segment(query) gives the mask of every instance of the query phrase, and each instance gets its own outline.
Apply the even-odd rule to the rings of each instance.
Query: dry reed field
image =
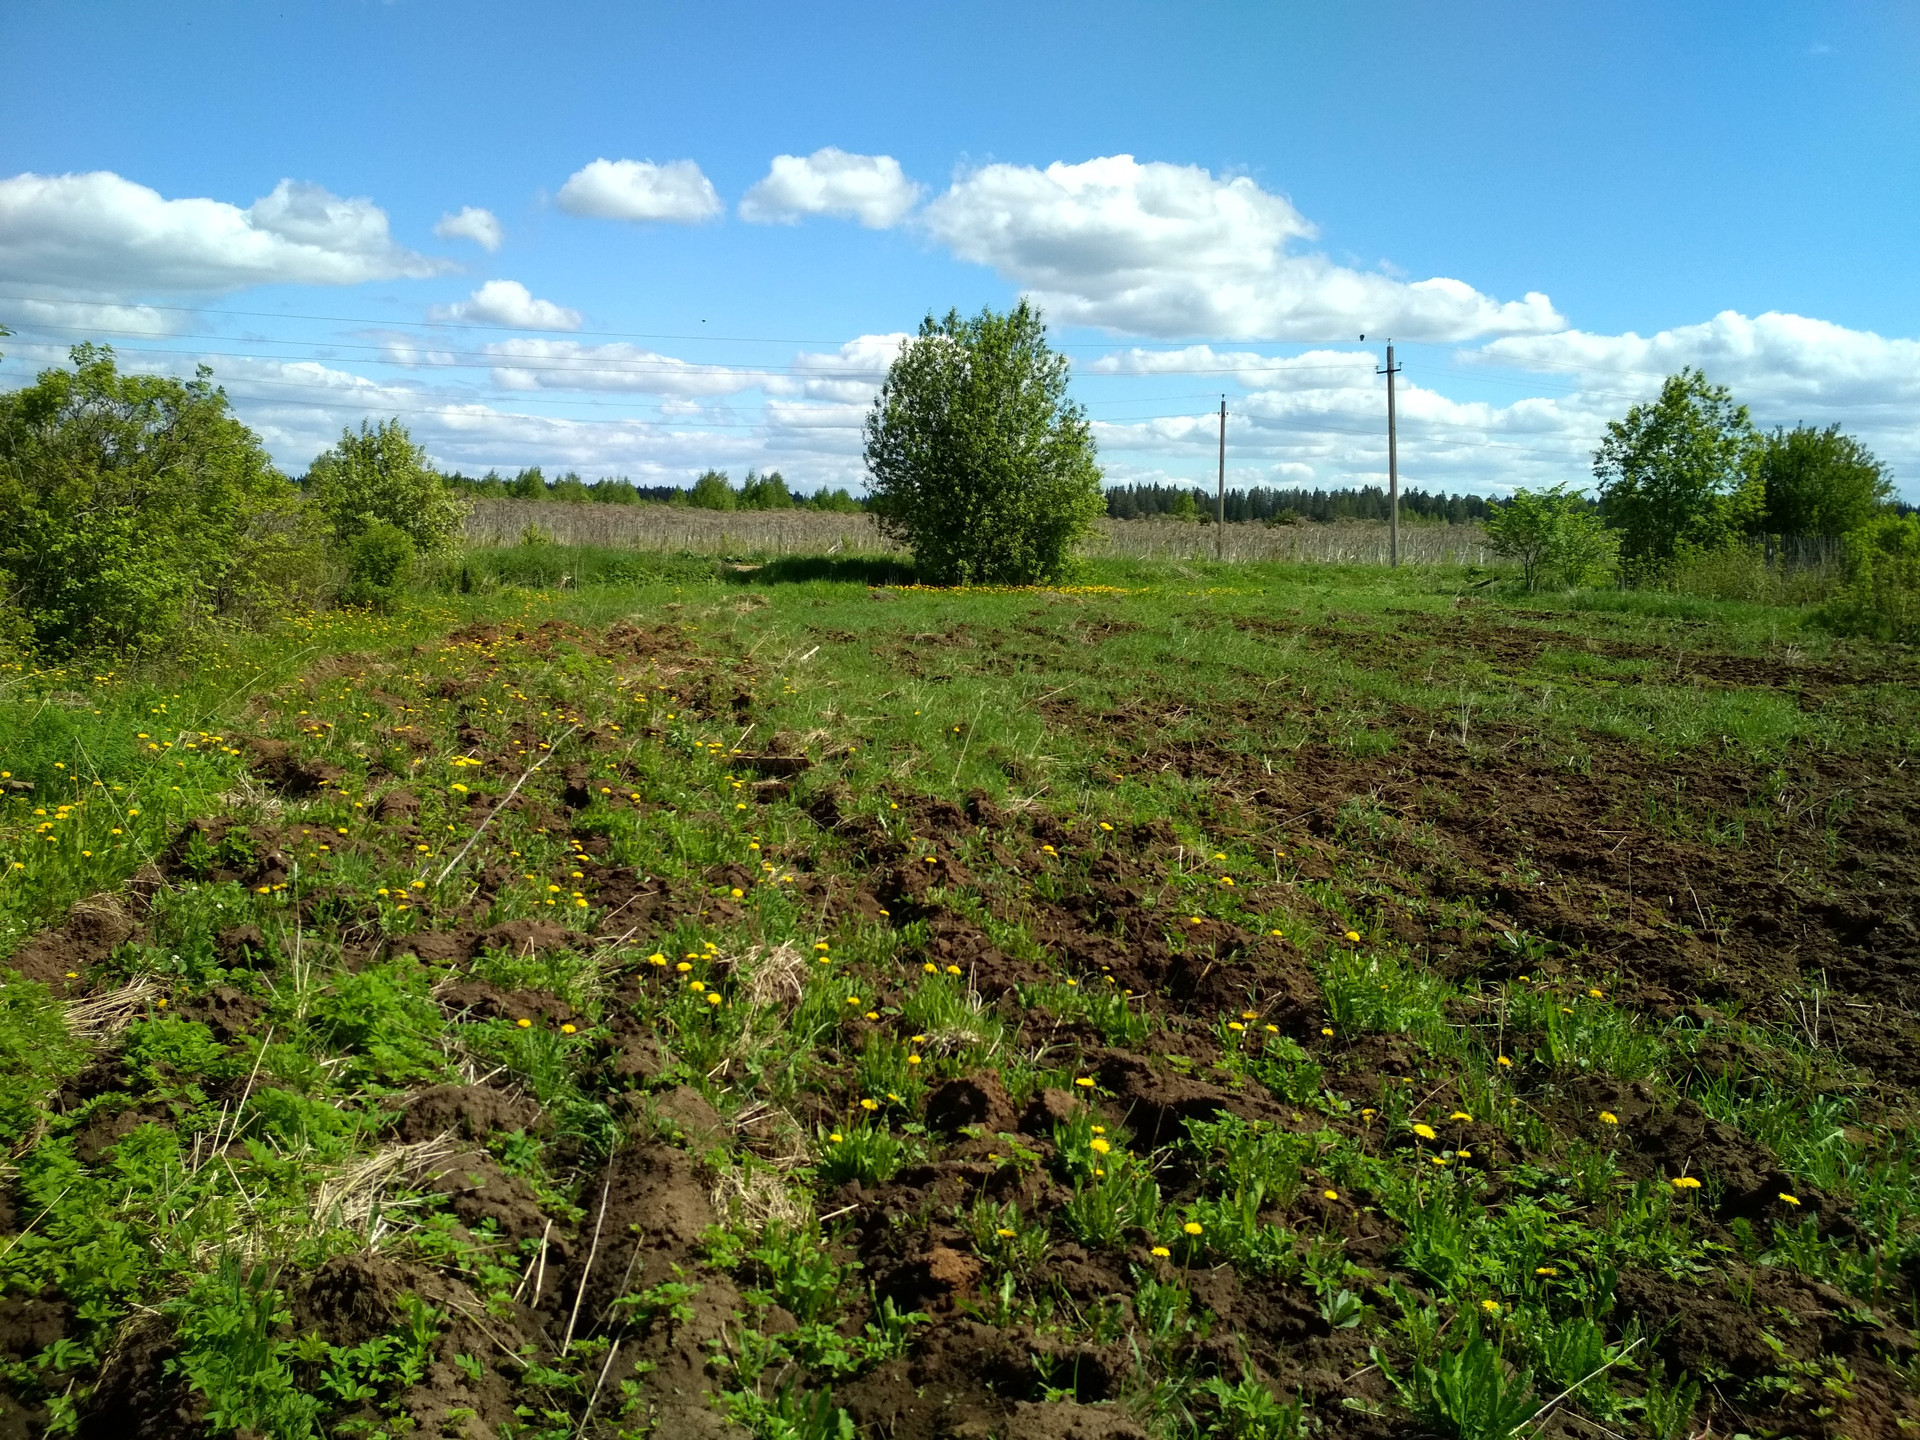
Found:
[[[617,506],[493,500],[475,502],[465,527],[469,544],[511,546],[533,531],[555,543],[694,553],[904,553],[882,535],[871,515],[800,511],[715,511],[659,505]],[[1389,556],[1387,526],[1374,522],[1304,523],[1288,526],[1232,525],[1227,527],[1224,554],[1226,560],[1384,564]],[[1156,519],[1101,522],[1089,555],[1180,560],[1213,558],[1216,538],[1211,526]],[[1402,525],[1402,559],[1420,565],[1485,564],[1490,557],[1480,526]]]

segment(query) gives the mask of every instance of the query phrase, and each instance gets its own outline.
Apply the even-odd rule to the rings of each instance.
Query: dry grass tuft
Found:
[[[160,987],[147,977],[140,977],[113,991],[67,1003],[65,1018],[67,1027],[76,1039],[90,1046],[103,1045],[123,1031],[139,1013],[144,1012]]]

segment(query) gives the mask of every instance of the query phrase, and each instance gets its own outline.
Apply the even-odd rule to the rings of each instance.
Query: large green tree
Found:
[[[1096,449],[1083,409],[1068,399],[1069,363],[1048,346],[1041,314],[1024,300],[1007,315],[985,309],[970,319],[953,310],[941,321],[929,316],[896,358],[865,422],[865,460],[872,479],[871,509],[886,532],[911,546],[920,575],[936,583],[1029,583],[1058,577],[1070,561],[1074,546],[1104,511]]]
[[[72,369],[46,369],[31,386],[0,396],[0,564],[9,604],[38,647],[53,654],[96,649],[141,650],[172,643],[212,616],[273,603],[310,550],[297,493],[201,366],[194,381],[119,373],[112,348],[84,343],[71,351]]]
[[[364,420],[358,432],[348,428],[335,446],[315,459],[306,480],[308,494],[323,514],[336,544],[345,547],[376,523],[390,524],[407,535],[421,554],[449,547],[458,537],[467,506],[451,492],[397,418],[376,425]]]
[[[1634,406],[1623,419],[1611,422],[1593,460],[1602,514],[1608,525],[1619,532],[1623,556],[1637,569],[1659,568],[1683,552],[1717,549],[1748,529],[1762,508],[1757,467],[1760,446],[1746,407],[1735,403],[1727,388],[1709,383],[1702,371],[1688,369],[1666,379],[1656,400]]]
[[[1771,535],[1837,538],[1866,525],[1894,495],[1894,485],[1887,469],[1869,450],[1834,424],[1822,429],[1803,425],[1790,430],[1778,429],[1764,441],[1758,471],[1764,498],[1763,529]]]

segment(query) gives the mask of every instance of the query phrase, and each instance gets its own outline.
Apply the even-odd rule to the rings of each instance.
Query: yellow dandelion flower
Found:
[[[1798,1197],[1784,1192],[1779,1192],[1776,1198],[1781,1201],[1790,1205],[1797,1207],[1802,1203]]]
[[[1429,1125],[1422,1123],[1417,1123],[1411,1127],[1414,1134],[1421,1139],[1432,1140],[1437,1138],[1436,1131]]]
[[[1339,1191],[1330,1188],[1322,1191],[1323,1198],[1329,1201],[1338,1201],[1340,1198]]]
[[[1672,1179],[1670,1183],[1677,1190],[1695,1190],[1701,1188],[1701,1183],[1698,1178],[1690,1176],[1679,1176]]]
[[[1077,1087],[1090,1088],[1096,1083],[1092,1077],[1077,1077],[1074,1082]]]
[[[1598,1117],[1601,1123],[1609,1125],[1617,1125],[1620,1123],[1618,1117],[1611,1111],[1601,1110]]]
[[[1090,1148],[1097,1153],[1106,1154],[1111,1151],[1111,1143],[1101,1138],[1094,1138],[1090,1143]]]
[[[526,1018],[522,1018],[516,1021],[516,1025],[520,1028],[531,1028],[532,1021]]]
[[[1203,1232],[1203,1227],[1199,1222],[1188,1221],[1183,1226],[1184,1233],[1190,1236],[1200,1236]]]

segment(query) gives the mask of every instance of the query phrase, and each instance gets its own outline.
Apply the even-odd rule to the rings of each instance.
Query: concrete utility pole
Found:
[[[1390,565],[1397,567],[1399,560],[1399,533],[1396,418],[1395,411],[1395,375],[1399,372],[1395,362],[1393,345],[1390,341],[1386,347],[1386,364],[1384,370],[1375,373],[1385,373],[1387,380],[1387,408],[1389,455],[1390,535]]]
[[[1216,510],[1216,560],[1224,560],[1224,474],[1225,436],[1227,412],[1226,400],[1223,395],[1220,406],[1219,453]]]

